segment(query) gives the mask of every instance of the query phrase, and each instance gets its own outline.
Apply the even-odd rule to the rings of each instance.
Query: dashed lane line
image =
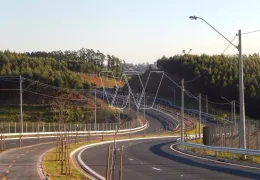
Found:
[[[153,167],[151,168],[158,171],[161,171],[161,169]]]

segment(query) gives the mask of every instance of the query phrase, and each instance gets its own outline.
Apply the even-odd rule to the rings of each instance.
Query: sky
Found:
[[[242,33],[260,29],[260,25],[259,0],[157,0],[7,0],[0,0],[0,50],[8,50],[20,52],[64,50],[78,50],[84,47],[89,49],[98,50],[105,54],[110,54],[125,60],[127,62],[136,64],[146,62],[152,63],[164,55],[167,57],[182,53],[182,51],[192,49],[191,54],[221,54],[229,43],[201,20],[190,20],[188,16],[195,15],[203,18],[222,33],[229,39],[232,40],[240,28]],[[260,32],[242,36],[242,49],[244,54],[255,53],[259,53],[260,49]],[[231,45],[224,54],[237,54],[237,50]],[[238,44],[238,38],[235,38],[234,44]]]

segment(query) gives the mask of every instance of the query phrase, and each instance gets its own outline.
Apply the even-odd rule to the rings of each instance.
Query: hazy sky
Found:
[[[153,62],[164,55],[169,56],[182,53],[183,48],[187,50],[192,49],[192,53],[197,54],[205,53],[210,54],[221,54],[228,44],[227,42],[212,29],[202,21],[193,21],[188,18],[191,15],[196,15],[202,17],[214,26],[228,38],[232,39],[240,28],[244,32],[251,31],[260,29],[260,0],[166,0],[0,0],[0,50],[8,49],[16,52],[34,51],[71,50],[77,50],[83,47],[102,51],[100,52],[112,54],[129,62],[135,63],[146,62]],[[260,32],[242,36],[243,46],[243,53],[247,54],[260,51]],[[236,48],[230,47],[225,54],[232,54],[237,53]],[[237,39],[233,42],[237,45]]]

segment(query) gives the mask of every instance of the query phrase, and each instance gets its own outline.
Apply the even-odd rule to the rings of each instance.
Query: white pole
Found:
[[[239,91],[240,109],[240,123],[239,130],[239,147],[243,149],[246,149],[246,145],[245,128],[245,116],[244,99],[244,91],[243,74],[243,66],[242,49],[241,31],[240,29],[238,33],[239,35],[239,43],[238,47],[239,53]]]
[[[181,83],[182,81],[182,87],[181,102],[181,142],[185,141],[184,140],[184,79],[182,79]]]
[[[96,132],[96,87],[95,89],[95,94],[94,101],[95,105],[94,116],[94,129]]]
[[[145,118],[145,92],[144,94],[144,120]]]
[[[22,77],[20,74],[20,133],[23,133],[23,119],[22,104],[23,104],[22,101]]]
[[[199,95],[199,139],[201,139],[201,92]]]

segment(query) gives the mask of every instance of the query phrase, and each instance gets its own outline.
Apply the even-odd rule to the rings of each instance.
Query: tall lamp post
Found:
[[[211,25],[205,20],[203,18],[195,16],[192,16],[188,17],[192,20],[196,20],[199,19],[203,21],[207,24],[213,29],[220,35],[225,39],[233,46],[238,50],[239,54],[239,88],[240,112],[240,116],[239,135],[239,147],[243,149],[246,149],[245,124],[245,117],[244,98],[244,92],[243,73],[243,66],[242,51],[241,32],[241,30],[238,31],[239,41],[239,42],[238,46],[236,46],[223,35]]]

